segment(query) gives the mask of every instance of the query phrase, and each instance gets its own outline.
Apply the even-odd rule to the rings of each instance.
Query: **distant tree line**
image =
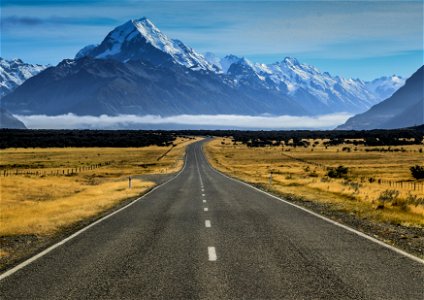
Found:
[[[290,131],[251,131],[229,130],[184,130],[170,131],[162,130],[158,131],[146,130],[22,130],[0,129],[0,148],[23,147],[138,147],[153,145],[163,146],[170,145],[179,136],[205,136],[230,137],[235,142],[239,142],[252,147],[275,146],[279,145],[283,142],[294,146],[305,147],[309,146],[308,139],[327,139],[326,146],[345,144],[363,144],[367,146],[393,146],[417,144],[421,144],[424,136],[424,125],[407,129],[386,130],[352,131],[335,130],[331,131],[294,130]]]
[[[2,129],[0,132],[0,149],[11,148],[28,148],[39,147],[43,148],[52,147],[141,147],[153,145],[162,146],[167,146],[172,144],[177,137],[176,133],[164,131],[142,131],[120,130],[115,131],[109,130],[22,130]]]
[[[231,136],[234,142],[240,142],[251,147],[277,146],[283,143],[286,145],[290,144],[293,146],[302,147],[306,147],[310,145],[309,139],[326,139],[325,145],[328,146],[346,144],[352,144],[357,145],[362,144],[366,146],[393,146],[421,144],[424,137],[424,127],[420,127],[407,129],[385,130],[353,131],[341,131],[337,130],[329,131],[309,131],[305,130],[287,131],[230,131],[210,133],[208,134],[219,136]]]

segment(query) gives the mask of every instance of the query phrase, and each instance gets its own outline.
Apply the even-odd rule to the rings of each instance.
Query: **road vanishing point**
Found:
[[[202,142],[190,145],[187,149],[185,166],[179,174],[129,205],[96,222],[0,276],[0,299],[236,299],[424,299],[424,265],[422,260],[380,243],[364,235],[235,180],[231,179],[211,168],[202,151]]]

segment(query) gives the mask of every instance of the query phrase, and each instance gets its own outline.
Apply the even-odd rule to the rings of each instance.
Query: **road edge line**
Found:
[[[418,257],[386,243],[371,236],[348,226],[333,220],[326,217],[313,211],[293,203],[286,200],[270,193],[262,190],[252,185],[240,180],[225,174],[211,166],[211,165],[204,154],[203,146],[202,144],[201,148],[206,161],[211,170],[229,179],[242,184],[246,186],[262,193],[270,197],[292,206],[310,214],[332,224],[340,227],[357,235],[362,237],[391,250],[408,258],[414,261],[419,263],[424,264],[424,260]]]
[[[152,193],[157,189],[163,186],[177,178],[186,168],[187,162],[187,150],[184,155],[184,163],[183,167],[176,175],[164,182],[156,186],[141,196],[133,200],[126,205],[108,214],[84,227],[76,232],[56,243],[47,248],[35,255],[20,263],[14,267],[6,271],[0,275],[0,281],[8,277],[23,268],[29,265],[40,258],[57,248],[63,245],[74,238],[86,231],[92,227],[100,223],[131,206],[140,200]]]

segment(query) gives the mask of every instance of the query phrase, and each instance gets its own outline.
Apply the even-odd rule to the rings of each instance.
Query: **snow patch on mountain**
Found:
[[[91,44],[93,45],[88,45],[83,48],[75,55],[75,59],[80,59],[86,56],[94,49],[100,45],[97,44]]]
[[[231,65],[234,63],[240,62],[241,58],[237,56],[231,54],[226,56],[222,58],[220,58],[214,54],[210,52],[206,52],[204,57],[210,64],[215,65],[218,69],[218,73],[222,73],[226,74]]]

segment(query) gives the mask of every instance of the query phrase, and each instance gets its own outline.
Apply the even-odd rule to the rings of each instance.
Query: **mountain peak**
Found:
[[[130,21],[136,26],[136,24],[146,27],[147,27],[157,30],[155,31],[159,31],[159,30],[148,18],[144,17],[143,17],[139,19],[134,19]]]
[[[297,66],[301,64],[300,63],[296,58],[292,57],[285,57],[283,61],[285,63],[289,65]]]
[[[132,25],[137,29],[137,31],[151,43],[155,46],[158,46],[158,41],[162,44],[164,44],[168,42],[169,38],[162,33],[150,20],[145,17],[142,18],[137,20],[131,20]]]
[[[215,71],[214,66],[206,61],[204,57],[180,41],[171,39],[163,33],[147,18],[130,20],[114,29],[110,32],[99,46],[93,47],[89,46],[84,48],[77,54],[77,58],[88,56],[100,59],[114,59],[125,63],[131,60],[141,60],[154,65],[162,65],[170,63],[174,63],[182,65],[194,70],[204,70]]]
[[[396,75],[391,75],[393,76],[383,76],[375,79],[369,82],[366,82],[367,88],[373,93],[377,95],[382,100],[386,99],[393,95],[393,93],[405,84],[405,79],[401,77]]]
[[[235,55],[231,54],[227,55],[223,58],[227,59],[236,60],[240,60],[241,58]]]

